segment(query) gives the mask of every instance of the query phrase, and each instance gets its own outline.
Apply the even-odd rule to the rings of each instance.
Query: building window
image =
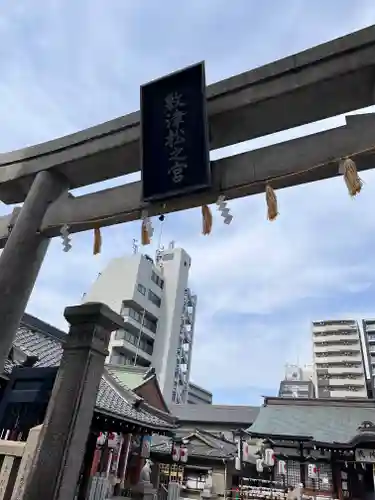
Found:
[[[174,254],[172,253],[168,253],[170,254],[164,254],[163,256],[163,260],[166,261],[173,260],[174,256]]]
[[[157,327],[157,321],[155,320],[153,320],[146,318],[144,320],[144,327],[148,328],[148,329],[154,333],[156,333]]]
[[[161,298],[159,297],[153,292],[149,289],[148,294],[148,299],[155,305],[160,308],[161,304]]]
[[[164,280],[158,275],[153,271],[152,270],[151,279],[159,288],[163,289],[164,287]]]
[[[125,340],[126,340],[134,345],[136,345],[137,344],[137,340],[135,335],[132,333],[128,331],[125,331]]]
[[[140,340],[139,344],[139,348],[143,351],[150,355],[152,355],[153,351],[153,341],[150,340],[144,337],[143,336]]]
[[[121,311],[121,315],[125,318],[128,316],[136,321],[140,324],[144,323],[143,324],[143,326],[148,329],[154,333],[156,333],[157,327],[157,320],[148,318],[147,319],[146,314],[143,318],[143,312],[140,312],[136,311],[132,308],[126,307],[124,306]]]
[[[120,329],[122,330],[117,330],[115,333],[114,339],[117,340],[123,340],[125,335],[125,334],[124,330]]]
[[[117,330],[115,334],[115,340],[125,340],[133,344],[134,346],[136,343],[136,339],[134,334],[126,330],[122,329],[121,330]]]
[[[146,286],[145,288],[142,284],[138,284],[137,286],[138,292],[139,292],[143,295],[146,295]]]
[[[113,353],[110,357],[110,364],[118,364],[116,365],[126,364],[126,360],[125,356],[121,354]]]
[[[136,335],[126,330],[118,330],[115,335],[115,340],[125,340],[150,355],[152,355],[153,351],[153,347],[154,345],[153,341],[143,336],[140,339],[139,335],[140,334]],[[121,364],[120,362],[116,364]]]

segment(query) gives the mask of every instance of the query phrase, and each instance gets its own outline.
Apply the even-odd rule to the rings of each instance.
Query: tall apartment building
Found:
[[[332,321],[314,321],[312,326],[314,367],[314,380],[316,388],[317,397],[322,398],[336,397],[349,398],[367,398],[366,376],[362,346],[359,327],[356,320],[334,320]]]
[[[188,387],[187,404],[212,404],[213,396],[211,392],[197,385],[190,382]]]
[[[315,398],[315,388],[313,382],[313,372],[312,367],[308,366],[301,367],[297,365],[287,364],[285,368],[285,373],[284,380],[281,381],[278,396],[286,398]]]
[[[197,300],[188,287],[188,279],[191,259],[185,250],[171,247],[167,250],[159,251],[155,260],[147,255],[136,253],[130,256],[113,259],[99,276],[84,298],[85,302],[98,301],[106,304],[123,317],[126,326],[112,334],[107,362],[115,364],[128,364],[154,367],[166,402],[186,403],[190,373],[196,304]]]
[[[364,341],[366,349],[367,354],[369,374],[370,384],[369,388],[372,396],[375,394],[375,319],[364,319],[362,322],[363,327]]]

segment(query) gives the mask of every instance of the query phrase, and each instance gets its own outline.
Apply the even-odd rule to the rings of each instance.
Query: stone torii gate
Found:
[[[375,164],[375,118],[372,114],[349,116],[342,127],[218,160],[212,163],[213,187],[201,193],[168,200],[166,205],[157,202],[146,205],[142,202],[141,183],[137,182],[74,198],[68,190],[140,170],[140,135],[139,116],[137,112],[62,138],[10,153],[0,155],[0,200],[7,204],[24,204],[0,219],[0,247],[4,249],[0,259],[0,366],[1,370],[47,251],[50,238],[59,235],[62,225],[69,224],[71,233],[138,219],[145,207],[150,216],[199,206],[215,202],[220,193],[230,200],[264,191],[266,182],[270,180],[276,189],[331,177],[338,175],[337,160],[354,154],[358,170],[373,168]],[[207,90],[207,103],[210,132],[210,149],[213,150],[373,105],[375,90],[375,25],[363,30],[209,86]]]

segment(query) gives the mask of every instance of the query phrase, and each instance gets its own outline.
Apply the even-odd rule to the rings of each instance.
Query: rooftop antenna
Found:
[[[138,252],[138,248],[139,248],[138,244],[138,240],[134,238],[133,237],[132,246],[133,254],[137,254]]]

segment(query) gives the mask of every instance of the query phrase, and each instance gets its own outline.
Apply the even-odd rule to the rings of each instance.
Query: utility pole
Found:
[[[136,354],[134,360],[134,366],[136,366],[140,345],[142,335],[143,331],[145,316],[145,308],[143,308],[143,311],[141,323],[140,327],[139,332],[136,349]]]
[[[241,500],[243,499],[243,432],[241,428],[240,431],[240,475],[240,496]]]

